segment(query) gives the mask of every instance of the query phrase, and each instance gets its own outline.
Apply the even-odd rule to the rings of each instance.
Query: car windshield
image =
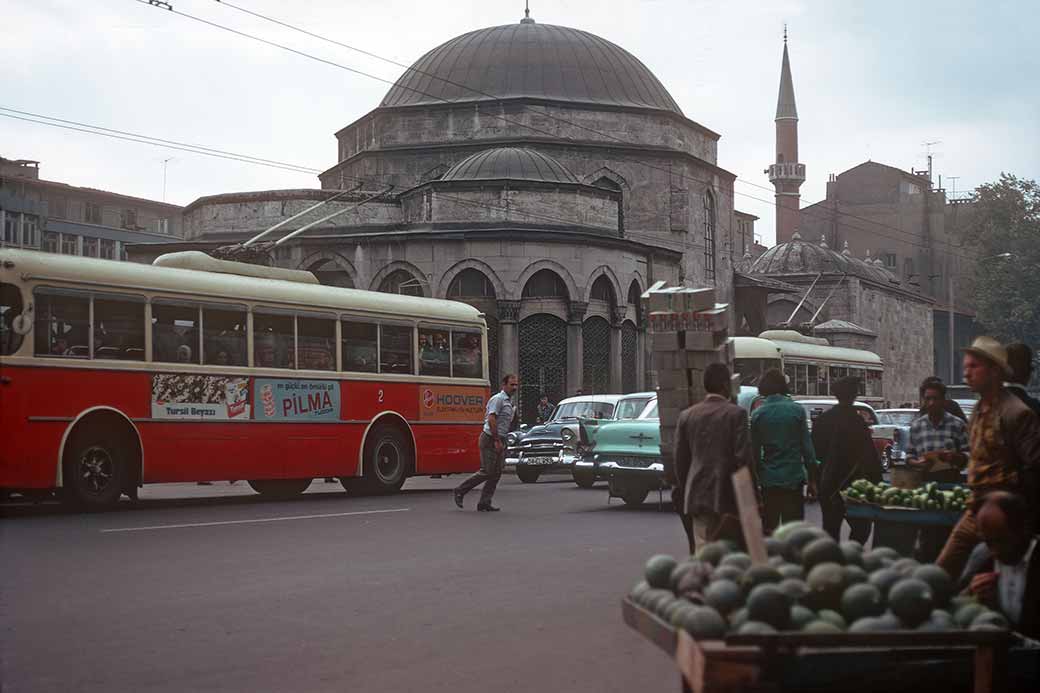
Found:
[[[917,415],[916,412],[878,412],[878,422],[882,425],[905,426],[909,426]]]
[[[572,419],[580,417],[587,418],[604,419],[608,419],[612,418],[614,410],[614,405],[607,402],[580,401],[560,404],[554,413],[553,420],[557,421],[565,419]]]
[[[649,397],[627,398],[620,400],[617,406],[617,413],[615,418],[619,420],[638,418],[640,414],[646,407],[651,398]]]
[[[658,401],[654,398],[645,407],[638,417],[640,419],[659,419],[658,406]]]

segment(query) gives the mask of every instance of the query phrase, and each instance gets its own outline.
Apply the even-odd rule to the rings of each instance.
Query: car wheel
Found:
[[[523,465],[518,465],[516,468],[516,474],[522,483],[535,483],[538,479],[540,475],[540,470]]]
[[[126,482],[127,469],[117,439],[113,439],[101,432],[88,429],[78,433],[69,454],[66,458],[63,473],[63,487],[65,500],[74,506],[86,510],[100,510],[113,507],[119,500]]]
[[[578,487],[585,489],[593,488],[596,482],[594,470],[587,470],[575,468],[572,472],[573,480]]]
[[[262,480],[249,480],[248,483],[252,489],[259,494],[266,497],[283,499],[292,497],[302,494],[310,485],[313,479],[307,478],[305,479],[284,479]]]

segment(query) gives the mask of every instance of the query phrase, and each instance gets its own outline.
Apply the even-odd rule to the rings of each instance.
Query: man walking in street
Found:
[[[681,492],[679,511],[687,528],[691,554],[700,546],[719,538],[727,525],[735,529],[739,541],[739,522],[731,475],[740,468],[751,465],[748,418],[745,410],[730,401],[731,375],[727,366],[721,363],[713,363],[704,370],[703,382],[707,395],[701,402],[681,412],[677,423],[674,453],[674,469],[666,470],[666,474]]]
[[[783,373],[776,369],[770,369],[763,375],[759,385],[759,392],[766,400],[751,415],[752,456],[758,472],[757,479],[761,485],[764,504],[764,530],[769,534],[781,523],[804,519],[804,504],[803,487],[808,481],[808,496],[815,498],[815,470],[816,458],[812,440],[808,429],[805,409],[789,397],[787,383]]]
[[[514,408],[512,397],[518,388],[518,377],[510,373],[502,379],[502,390],[488,400],[484,425],[479,441],[481,465],[480,470],[464,481],[453,492],[455,504],[460,508],[464,508],[463,499],[467,492],[484,483],[477,509],[482,512],[496,512],[501,509],[492,505],[492,498],[502,473],[507,436],[513,420]]]
[[[993,338],[981,336],[965,352],[963,363],[964,380],[980,397],[969,426],[970,461],[968,465],[968,483],[976,500],[992,491],[1005,490],[1023,494],[1031,505],[1038,501],[1036,477],[1040,459],[1040,418],[1019,399],[1003,386],[1004,379],[1012,377],[1005,348]],[[953,529],[937,561],[954,579],[959,577],[972,550],[981,541],[974,510],[967,510]]]
[[[1023,343],[1016,343],[1008,346],[1007,351],[1008,360],[1012,375],[1006,385],[1007,389],[1025,403],[1035,414],[1040,415],[1040,402],[1028,394],[1026,389],[1031,379],[1033,371],[1033,351],[1029,346]]]
[[[831,388],[839,403],[819,415],[814,422],[812,433],[813,447],[822,465],[819,475],[819,494],[823,527],[836,541],[840,541],[841,522],[847,519],[850,529],[850,539],[864,544],[871,534],[872,521],[846,518],[844,501],[839,493],[857,479],[866,479],[874,483],[881,482],[882,470],[869,428],[853,406],[859,389],[859,378],[847,377],[836,381]]]

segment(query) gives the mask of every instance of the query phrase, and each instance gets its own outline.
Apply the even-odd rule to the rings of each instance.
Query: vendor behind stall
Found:
[[[984,495],[977,504],[976,516],[979,532],[984,540],[987,551],[974,553],[967,569],[970,585],[969,590],[983,603],[1002,612],[1008,619],[1014,630],[1034,639],[1040,638],[1040,553],[1037,549],[1035,511],[1030,510],[1023,496],[1005,491],[997,491]]]
[[[921,386],[923,414],[911,422],[908,451],[908,464],[923,471],[926,481],[957,483],[961,481],[961,469],[966,465],[969,446],[967,427],[963,421],[945,410],[946,388],[942,382],[934,379],[927,379]]]

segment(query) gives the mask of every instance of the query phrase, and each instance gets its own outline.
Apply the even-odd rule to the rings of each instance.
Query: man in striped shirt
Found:
[[[942,381],[926,380],[922,387],[922,402],[925,413],[911,422],[908,451],[908,464],[925,471],[925,481],[956,483],[961,481],[961,470],[967,462],[969,443],[966,424],[945,410],[946,388]]]

